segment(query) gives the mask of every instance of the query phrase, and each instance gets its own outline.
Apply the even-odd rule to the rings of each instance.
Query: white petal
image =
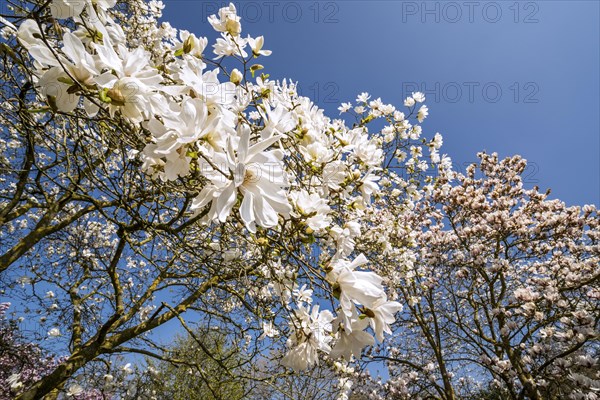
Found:
[[[235,203],[236,195],[237,191],[232,181],[220,195],[217,200],[218,219],[222,222],[225,222],[231,211],[231,210]]]
[[[246,226],[251,232],[256,232],[254,221],[253,200],[253,194],[250,192],[245,192],[240,208],[240,215]]]

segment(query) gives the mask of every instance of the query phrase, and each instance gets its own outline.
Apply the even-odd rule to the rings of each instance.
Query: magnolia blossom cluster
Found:
[[[351,128],[342,119],[329,119],[310,99],[298,95],[295,83],[271,81],[255,60],[270,55],[263,37],[244,36],[236,8],[232,3],[207,19],[220,36],[210,49],[208,39],[163,24],[143,39],[136,39],[129,28],[121,26],[114,0],[88,1],[53,0],[51,9],[58,35],[49,35],[50,30],[37,20],[24,20],[17,29],[17,39],[33,58],[34,83],[41,100],[52,113],[74,113],[91,118],[110,118],[127,126],[128,155],[156,185],[194,194],[188,209],[184,210],[206,227],[235,226],[255,241],[256,247],[241,258],[249,259],[259,248],[273,245],[275,234],[300,240],[307,245],[306,255],[320,248],[305,268],[280,260],[276,251],[260,269],[263,278],[270,279],[270,285],[251,292],[259,296],[278,299],[287,316],[264,320],[262,338],[275,338],[284,330],[288,337],[284,364],[298,370],[314,365],[321,355],[352,361],[367,346],[383,340],[402,305],[387,298],[382,276],[365,268],[369,262],[363,254],[355,254],[355,247],[363,233],[363,218],[374,207],[379,207],[383,189],[396,198],[407,194],[407,204],[423,196],[424,190],[411,177],[427,171],[433,165],[444,171],[451,165],[448,156],[438,154],[443,140],[438,133],[430,143],[422,137],[421,122],[429,115],[423,93],[413,93],[404,103],[406,114],[366,93],[359,95],[355,105],[344,103],[339,110],[357,119]],[[313,282],[313,277],[321,282],[333,304],[331,309],[315,303],[316,289],[298,284],[300,279]],[[378,118],[387,123],[381,131],[370,133],[368,125]],[[409,178],[389,171],[390,165],[400,165],[410,174]],[[224,262],[240,259],[239,255],[222,251]],[[143,321],[154,308],[148,306],[140,317]],[[60,337],[59,330],[50,330],[49,336]],[[424,157],[424,146],[429,148],[429,161]],[[151,6],[160,10],[163,6],[155,1]],[[239,68],[225,68],[230,62]]]

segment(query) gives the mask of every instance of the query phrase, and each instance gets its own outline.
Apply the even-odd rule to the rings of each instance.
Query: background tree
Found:
[[[196,399],[200,400],[209,399],[290,400],[332,400],[338,398],[339,390],[337,383],[339,372],[329,363],[314,366],[301,374],[295,374],[270,364],[268,357],[261,359],[248,359],[242,347],[229,339],[227,333],[220,329],[212,329],[201,328],[187,331],[187,335],[178,335],[172,344],[164,349],[159,357],[147,358],[143,367],[136,370],[130,384],[125,398],[130,399],[142,398],[147,399]]]
[[[596,208],[590,205],[570,207],[535,189],[524,189],[521,177],[527,162],[518,156],[499,161],[497,155],[481,153],[479,164],[470,165],[465,175],[456,175],[456,182],[450,183],[451,176],[442,176],[409,215],[394,209],[374,215],[373,240],[378,240],[382,253],[369,255],[380,260],[378,270],[394,287],[405,308],[394,328],[395,345],[380,349],[372,358],[387,361],[391,378],[386,385],[389,398],[471,398],[489,390],[502,398],[521,399],[592,399],[600,388],[600,368],[598,364],[598,325],[600,318],[600,223]]]
[[[247,366],[240,348],[235,344],[229,342],[226,335],[214,329],[202,329],[189,332],[186,336],[179,335],[163,355],[163,360],[147,359],[148,379],[142,382],[138,391],[149,394],[158,399],[168,398],[173,400],[188,399],[193,400],[208,399],[226,399],[235,400],[248,398],[250,386],[244,376],[245,371],[252,371]]]
[[[20,320],[13,319],[6,315],[11,303],[0,303],[0,400],[10,400],[24,388],[31,385],[56,368],[61,362],[60,358],[48,353],[42,348],[34,343],[28,342],[19,328]],[[77,400],[100,400],[105,398],[101,390],[89,385],[85,388],[78,384],[73,384],[67,390],[68,395]]]

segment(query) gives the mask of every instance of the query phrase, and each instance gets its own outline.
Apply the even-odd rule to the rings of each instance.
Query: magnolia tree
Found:
[[[394,199],[396,220],[422,196],[421,176],[429,170],[447,171],[451,161],[440,154],[441,136],[423,140],[420,124],[429,114],[421,92],[406,99],[402,111],[364,93],[339,108],[347,120],[329,118],[306,97],[299,96],[293,81],[271,81],[258,61],[272,53],[264,48],[265,39],[242,34],[241,20],[232,4],[208,19],[219,36],[210,48],[207,39],[158,21],[163,5],[159,1],[125,0],[26,0],[12,3],[2,18],[0,148],[0,267],[3,294],[19,303],[29,340],[61,354],[60,362],[35,381],[12,377],[11,392],[17,399],[55,398],[68,391],[86,375],[111,381],[117,372],[128,373],[129,367],[116,363],[113,356],[136,353],[161,359],[162,342],[152,331],[164,325],[219,326],[255,363],[277,373],[287,367],[301,371],[324,360],[341,372],[340,397],[352,386],[347,361],[360,356],[362,349],[383,340],[401,306],[386,294],[383,276],[374,271],[370,259],[354,248],[373,223],[369,218],[386,207],[381,199]]]
[[[11,303],[0,303],[0,383],[0,399],[14,399],[14,394],[35,383],[55,369],[63,360],[48,352],[38,345],[30,342],[28,338],[19,330],[19,323],[22,317],[15,319],[6,313],[11,309]],[[75,382],[65,392],[67,396],[79,400],[101,400],[115,393],[110,387],[102,384],[87,384],[86,388]],[[121,382],[124,382],[124,376],[120,375]]]
[[[394,297],[405,306],[392,327],[393,339],[373,352],[372,359],[386,361],[390,378],[385,385],[373,388],[382,398],[415,399],[419,398],[576,399],[597,399],[600,394],[599,338],[600,306],[600,220],[595,206],[569,207],[559,200],[551,200],[536,188],[529,190],[523,187],[521,175],[526,167],[526,161],[517,156],[499,161],[498,156],[481,153],[479,163],[468,167],[465,175],[456,175],[456,182],[452,187],[442,175],[414,208],[406,213],[404,204],[393,204],[370,215],[374,226],[364,233],[365,247],[378,250],[368,254],[376,272],[387,279]]]
[[[32,384],[56,367],[58,361],[53,357],[49,356],[45,356],[40,348],[34,344],[22,341],[17,326],[17,321],[12,321],[6,318],[6,312],[10,307],[10,303],[0,303],[0,383],[0,399],[6,399],[10,398],[12,393],[20,390],[24,387]]]

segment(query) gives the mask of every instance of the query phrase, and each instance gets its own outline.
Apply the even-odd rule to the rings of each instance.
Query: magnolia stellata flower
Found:
[[[306,303],[310,304],[313,300],[312,298],[313,290],[307,288],[307,285],[302,285],[302,287],[298,288],[297,285],[292,292],[293,294],[296,298],[298,302]]]
[[[282,360],[282,364],[298,371],[306,369],[309,366],[318,362],[318,351],[329,353],[331,350],[329,343],[332,339],[331,334],[331,323],[333,319],[332,313],[327,310],[319,311],[319,305],[315,305],[310,312],[306,306],[300,306],[295,312],[291,322],[292,335],[288,341],[288,345],[291,349],[287,353]]]
[[[74,384],[69,386],[67,391],[66,393],[67,397],[73,397],[81,395],[84,391],[83,387],[82,387],[78,384]]]
[[[222,37],[217,39],[215,44],[213,46],[214,50],[213,51],[216,56],[218,56],[214,58],[217,60],[225,56],[231,56],[235,55],[240,56],[244,58],[248,56],[248,55],[244,49],[247,44],[247,40],[238,36],[232,36],[222,33],[221,35]]]
[[[21,23],[18,29],[17,34],[17,38],[19,42],[24,48],[29,49],[36,45],[40,45],[40,38],[42,37],[40,29],[36,21],[32,19],[27,19]]]
[[[414,100],[419,103],[421,103],[425,101],[425,95],[421,92],[413,92],[411,95]]]
[[[121,367],[121,370],[126,374],[131,374],[133,373],[133,369],[131,367],[131,363],[128,363]]]
[[[244,78],[242,73],[236,68],[235,68],[231,71],[230,76],[230,82],[231,82],[237,85],[238,84],[240,84],[243,79]]]
[[[419,122],[423,122],[424,120],[428,115],[428,108],[426,105],[422,105],[424,106],[421,106],[417,114],[417,118]]]
[[[247,40],[252,50],[254,57],[258,57],[260,55],[264,56],[268,56],[272,54],[273,53],[269,50],[262,50],[262,49],[264,42],[264,37],[260,36],[254,39],[249,36],[248,36]]]
[[[366,310],[366,314],[369,318],[369,322],[375,333],[378,341],[383,342],[383,332],[391,334],[392,332],[389,326],[391,324],[395,321],[394,313],[401,311],[403,307],[400,303],[393,301],[388,301],[385,297],[379,299]]]
[[[340,259],[331,265],[331,269],[327,274],[326,278],[330,282],[337,288],[340,304],[342,309],[344,328],[350,332],[352,331],[351,317],[356,311],[355,304],[359,304],[367,307],[371,307],[380,299],[385,299],[385,293],[381,284],[383,279],[374,272],[362,271],[355,271],[356,268],[368,262],[365,255],[361,254],[351,262]]]
[[[37,84],[41,89],[41,93],[46,97],[52,107],[64,112],[72,112],[78,104],[81,97],[72,90],[80,87],[89,88],[95,85],[94,79],[100,72],[92,55],[88,53],[80,39],[74,34],[67,32],[63,35],[63,46],[61,50],[67,56],[57,55],[51,50],[39,39],[37,44],[29,43],[29,33],[22,32],[23,42],[31,46],[28,51],[40,65],[49,68],[40,72],[40,77]],[[34,29],[29,23],[26,29]],[[31,35],[35,36],[35,29]]]
[[[303,190],[298,192],[292,192],[290,195],[295,206],[296,212],[293,214],[297,217],[302,217],[306,218],[305,222],[310,229],[314,231],[320,231],[330,226],[333,220],[327,215],[331,210],[326,201],[319,195],[315,193],[311,194]]]
[[[181,43],[175,46],[173,49],[176,55],[179,52],[193,56],[198,58],[202,58],[203,52],[208,44],[208,39],[204,37],[197,38],[193,33],[186,30],[181,30],[180,35]]]
[[[271,321],[267,322],[263,322],[262,327],[263,325],[263,334],[258,338],[260,339],[264,339],[267,337],[271,338],[275,337],[279,335],[279,331],[274,327],[273,322],[274,321]]]
[[[336,358],[343,357],[346,361],[350,361],[352,357],[360,358],[363,349],[367,346],[376,344],[375,343],[373,336],[363,330],[369,325],[368,319],[355,318],[351,323],[350,329],[346,329],[342,326],[340,326],[337,342],[328,355],[332,358]]]
[[[340,259],[346,257],[351,254],[355,246],[355,239],[360,236],[361,232],[359,223],[355,221],[349,221],[343,227],[335,226],[330,229],[329,233],[336,242],[337,251],[335,255],[335,259]]]
[[[291,210],[283,188],[287,183],[287,178],[281,162],[282,156],[281,152],[277,150],[264,151],[279,140],[278,136],[250,145],[250,131],[242,133],[237,151],[233,147],[231,139],[229,143],[227,156],[223,158],[226,168],[226,172],[210,168],[205,173],[212,183],[204,188],[194,201],[191,209],[198,209],[212,202],[208,219],[217,219],[222,222],[226,220],[235,204],[238,192],[242,194],[243,198],[240,205],[240,217],[250,232],[256,232],[256,224],[263,227],[275,227],[278,222],[278,214],[287,216]]]
[[[266,111],[262,114],[264,121],[264,127],[261,132],[261,136],[265,139],[275,135],[282,135],[292,130],[296,126],[296,122],[293,117],[293,116],[283,105],[279,104],[275,108],[271,109],[271,107],[266,107]]]
[[[147,116],[160,111],[163,105],[157,94],[163,79],[155,68],[150,65],[150,59],[146,51],[140,48],[132,51],[121,45],[117,45],[117,51],[115,51],[109,38],[105,35],[102,45],[94,46],[104,67],[111,69],[95,78],[95,82],[103,89],[101,99],[108,104],[109,111],[113,116],[116,111],[120,111],[122,115],[136,122],[141,122]]]
[[[231,2],[228,7],[224,7],[220,9],[218,13],[218,18],[215,14],[208,17],[208,21],[216,31],[221,32],[226,32],[233,36],[238,36],[241,32],[241,24],[240,22],[241,18],[237,15],[237,11],[235,5]]]
[[[60,336],[61,336],[61,334],[59,328],[51,328],[48,332],[48,336],[52,338],[54,338]]]

